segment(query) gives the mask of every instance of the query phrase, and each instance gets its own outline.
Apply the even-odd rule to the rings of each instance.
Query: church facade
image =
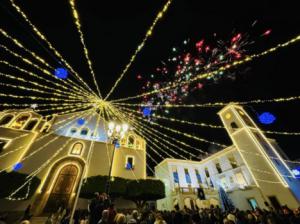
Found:
[[[0,200],[0,210],[10,210],[23,211],[29,203],[32,205],[32,210],[35,216],[39,216],[51,212],[56,209],[57,203],[62,203],[67,207],[72,208],[74,204],[77,200],[76,196],[80,185],[85,178],[100,175],[108,175],[113,151],[114,145],[110,143],[107,133],[108,125],[101,120],[98,114],[94,112],[79,112],[63,115],[55,115],[51,117],[44,117],[32,110],[7,110],[0,113],[0,170],[8,172],[14,171],[38,177],[41,181],[34,196],[27,200],[23,201],[18,201],[3,199]],[[119,148],[115,150],[114,159],[112,169],[112,176],[130,179],[146,179],[146,144],[145,140],[136,134],[130,129],[125,136],[121,139]],[[86,207],[87,203],[85,200],[79,200],[79,205]]]
[[[234,144],[200,161],[194,161],[171,159],[166,159],[155,167],[156,177],[160,179],[165,183],[166,189],[166,198],[162,199],[157,202],[158,209],[167,210],[172,210],[177,203],[182,209],[185,205],[189,208],[197,207],[204,208],[213,205],[221,205],[222,203],[220,191],[222,187],[232,204],[240,209],[249,210],[257,207],[266,208],[269,206],[276,208],[283,205],[287,205],[291,208],[297,208],[300,204],[300,182],[295,177],[292,171],[287,157],[277,144],[275,140],[267,138],[247,113],[242,106],[231,104],[221,110],[219,113],[221,120],[233,143]]]

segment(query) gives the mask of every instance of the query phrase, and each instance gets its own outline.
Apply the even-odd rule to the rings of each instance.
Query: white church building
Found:
[[[241,106],[230,104],[221,110],[218,114],[233,143],[234,144],[200,161],[195,161],[172,159],[165,159],[155,167],[155,171],[156,177],[160,179],[165,183],[166,189],[166,197],[157,202],[158,209],[163,210],[172,210],[177,203],[181,209],[185,206],[189,208],[204,208],[213,205],[220,205],[219,187],[222,187],[235,206],[243,210],[259,208],[265,208],[269,206],[276,208],[282,205],[287,205],[291,208],[297,208],[300,204],[300,181],[296,179],[288,164],[288,159],[274,140],[267,138]]]

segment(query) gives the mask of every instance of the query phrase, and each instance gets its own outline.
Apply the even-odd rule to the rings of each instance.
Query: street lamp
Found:
[[[125,123],[121,124],[116,124],[113,122],[109,122],[108,126],[107,135],[109,139],[113,145],[113,151],[110,165],[108,179],[106,183],[105,190],[106,194],[109,195],[110,189],[111,175],[114,158],[115,148],[116,150],[116,145],[119,145],[119,141],[124,137],[129,128],[130,127],[126,124]]]

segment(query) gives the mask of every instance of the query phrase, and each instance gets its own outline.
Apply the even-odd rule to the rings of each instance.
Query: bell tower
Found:
[[[280,154],[276,149],[273,141],[271,142],[264,134],[247,113],[242,106],[234,104],[229,104],[218,113],[234,145],[237,149],[249,170],[251,174],[255,184],[261,191],[264,196],[264,200],[274,204],[276,199],[281,205],[289,203],[290,207],[298,207],[300,199],[300,194],[298,191],[294,191],[292,186],[298,181],[295,179],[293,174],[288,166]]]

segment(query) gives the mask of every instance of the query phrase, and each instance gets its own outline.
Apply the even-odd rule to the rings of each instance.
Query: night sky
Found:
[[[296,1],[280,1],[276,3],[272,1],[212,1],[186,0],[174,0],[167,14],[155,29],[153,34],[111,98],[115,99],[140,94],[141,85],[136,80],[136,74],[149,74],[159,65],[161,60],[165,60],[170,54],[172,47],[180,45],[185,39],[190,38],[194,40],[209,39],[215,33],[227,39],[231,37],[234,30],[242,32],[251,32],[254,37],[259,35],[267,29],[272,29],[272,34],[264,41],[260,41],[254,44],[248,49],[250,53],[260,52],[270,47],[294,37],[300,33],[300,18]],[[166,1],[122,1],[78,0],[78,9],[82,23],[82,27],[94,66],[99,86],[103,96],[107,93],[125,66],[153,20],[157,12]],[[236,80],[226,81],[207,86],[200,92],[189,97],[188,102],[199,103],[225,101],[245,101],[253,99],[267,99],[275,97],[295,96],[300,95],[299,81],[299,62],[300,42],[289,47],[240,67],[236,70],[245,72],[237,73]],[[67,0],[27,0],[17,2],[24,10],[31,20],[48,38],[57,49],[81,76],[85,80],[94,88],[82,50]],[[41,55],[55,67],[59,65],[55,58],[45,48],[45,44],[39,42],[37,37],[33,35],[29,27],[8,3],[8,0],[0,0],[0,26],[19,39],[27,46]],[[253,115],[266,111],[273,113],[278,118],[273,125],[260,125],[262,129],[278,131],[291,131],[300,132],[300,110],[299,101],[284,103],[273,103],[258,105],[250,105],[246,109]],[[198,109],[175,109],[171,111],[172,116],[186,120],[207,122],[220,125],[221,123],[216,113],[220,108],[202,108]],[[168,125],[207,139],[227,144],[231,144],[228,136],[224,130],[217,130],[206,128],[200,129],[168,124]],[[295,136],[283,136],[267,135],[275,139],[292,160],[300,158],[300,138]],[[189,142],[206,150],[209,145]],[[256,30],[251,30],[251,24],[257,20]],[[0,50],[0,57],[9,57]]]

